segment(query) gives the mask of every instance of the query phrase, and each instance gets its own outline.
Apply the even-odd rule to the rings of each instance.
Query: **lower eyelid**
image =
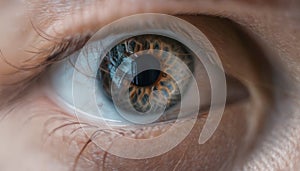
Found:
[[[59,148],[68,147],[61,152],[64,157],[63,161],[66,163],[71,163],[72,165],[77,162],[79,166],[75,167],[82,167],[79,165],[85,165],[86,163],[83,164],[79,161],[89,158],[90,162],[102,160],[104,155],[106,152],[92,142],[89,142],[92,134],[95,142],[99,141],[105,141],[109,144],[114,142],[118,140],[118,136],[127,136],[131,138],[142,139],[146,139],[150,137],[158,136],[168,129],[172,124],[172,122],[155,124],[150,126],[142,127],[124,127],[119,129],[119,131],[102,130],[100,123],[85,122],[87,123],[78,122],[74,116],[70,114],[64,112],[54,104],[50,100],[46,98],[40,97],[38,101],[43,104],[43,108],[37,109],[37,115],[30,119],[34,120],[36,116],[39,117],[39,112],[42,116],[47,118],[44,125],[44,135],[45,146],[50,144],[49,149],[57,148],[59,143]],[[199,120],[205,120],[205,115],[201,115],[201,119],[200,117]],[[96,167],[97,163],[94,163],[94,167]],[[196,138],[194,142],[197,142]]]
[[[152,159],[138,160],[133,160],[121,158],[115,156],[107,153],[96,145],[97,141],[107,141],[107,143],[113,143],[118,141],[118,136],[124,136],[126,129],[123,129],[118,133],[111,132],[107,131],[95,138],[95,143],[89,142],[90,135],[102,128],[101,125],[87,121],[88,122],[79,124],[74,116],[65,112],[54,104],[51,100],[39,93],[39,89],[34,89],[35,93],[29,95],[22,100],[27,103],[20,105],[18,111],[27,111],[26,108],[31,110],[26,113],[21,113],[27,117],[27,125],[32,125],[37,131],[42,131],[42,135],[35,135],[35,139],[41,139],[45,154],[50,155],[65,165],[70,168],[75,167],[80,171],[82,167],[86,170],[96,170],[102,167],[106,169],[113,168],[119,168],[127,167],[121,170],[127,170],[135,166],[142,168],[147,161],[149,169],[158,167],[158,162],[160,168],[171,169],[178,161],[182,161],[180,168],[195,165],[196,168],[203,166],[203,162],[208,160],[201,160],[202,157],[213,158],[218,156],[223,151],[232,147],[223,149],[223,142],[232,141],[232,137],[236,137],[234,130],[231,133],[230,129],[223,128],[216,133],[210,142],[202,146],[198,144],[199,132],[201,127],[205,121],[205,115],[197,120],[197,124],[189,136],[177,147],[163,155]],[[130,137],[132,134],[138,138],[143,138],[148,137],[154,134],[158,134],[165,129],[169,127],[172,123],[162,123],[151,127],[146,127],[142,129],[132,128],[127,129],[127,133]],[[209,143],[214,149],[218,146],[222,147],[212,154],[207,156],[210,152]],[[227,118],[236,118],[241,124],[242,116],[237,117],[224,117]],[[225,126],[234,127],[234,123],[221,125]],[[182,166],[183,163],[189,163],[189,165]],[[164,162],[170,163],[170,165],[165,165]],[[159,127],[158,132],[155,128]],[[180,130],[184,127],[178,127]],[[224,136],[227,131],[226,138]],[[124,147],[128,146],[124,143]],[[181,122],[183,124],[188,122]]]
[[[65,145],[73,148],[65,151],[68,153],[74,153],[73,155],[69,154],[67,158],[69,158],[71,163],[74,164],[74,168],[79,168],[86,165],[86,161],[91,162],[93,167],[98,167],[104,163],[110,161],[104,161],[108,154],[96,145],[98,141],[105,142],[109,144],[113,145],[114,141],[118,141],[118,137],[126,136],[131,138],[140,139],[146,139],[154,136],[158,136],[167,130],[171,125],[170,123],[163,123],[156,125],[152,127],[134,128],[130,127],[119,129],[119,131],[103,130],[100,125],[95,126],[90,124],[84,123],[77,123],[77,121],[69,118],[65,118],[66,122],[62,117],[58,115],[58,118],[54,118],[52,122],[56,122],[55,127],[51,124],[49,124],[50,128],[47,129],[50,136],[47,138],[51,141],[57,141],[59,144],[63,138],[65,143]]]
[[[115,156],[107,153],[104,151],[94,143],[89,141],[89,137],[81,129],[77,131],[74,134],[72,138],[68,135],[66,135],[65,140],[70,142],[74,145],[68,145],[75,148],[69,150],[75,151],[73,150],[76,149],[75,155],[76,156],[72,155],[76,163],[75,167],[80,169],[88,166],[95,169],[104,168],[105,166],[105,170],[112,168],[124,168],[121,170],[128,170],[135,166],[138,168],[145,168],[145,163],[148,163],[147,167],[152,169],[158,166],[158,162],[160,168],[170,169],[174,167],[180,159],[183,163],[189,163],[194,165],[194,161],[199,164],[200,156],[205,157],[204,154],[193,154],[193,147],[198,146],[198,136],[199,130],[196,130],[206,121],[200,119],[199,124],[198,122],[197,127],[188,138],[177,147],[171,151],[161,156],[152,159],[138,160],[133,160],[121,158]],[[117,137],[110,139],[116,135],[110,132],[105,132],[102,134],[95,138],[95,142],[107,140],[108,143],[112,143],[112,146],[114,141],[118,141]],[[74,128],[66,127],[64,131],[69,132],[74,131]],[[98,131],[98,128],[91,128],[86,131],[93,132]],[[214,140],[213,143],[207,143],[209,144],[213,144],[218,146],[217,141]],[[207,154],[212,149],[208,148],[205,150]],[[120,136],[124,136],[124,131],[120,133],[122,134],[116,133]],[[216,137],[222,137],[220,133],[217,133]],[[166,166],[162,161],[170,163]],[[191,165],[184,165],[184,167],[188,167]],[[144,131],[142,134],[147,135]],[[125,148],[128,145],[124,144]],[[63,132],[63,129],[59,130]],[[222,141],[219,142],[222,144]],[[156,161],[160,160],[160,162]],[[205,148],[205,146],[202,147]]]
[[[57,141],[57,136],[59,137],[61,132],[65,132],[63,138],[67,144],[66,145],[75,148],[69,149],[69,153],[70,152],[75,150],[76,156],[72,155],[74,160],[73,167],[77,169],[86,166],[90,162],[91,167],[95,167],[97,168],[102,167],[106,167],[104,163],[110,163],[114,157],[103,150],[97,145],[97,141],[105,141],[110,145],[114,145],[114,141],[118,141],[118,137],[125,136],[132,138],[142,139],[151,137],[152,136],[157,136],[162,133],[172,125],[164,123],[159,126],[150,127],[146,127],[138,129],[136,128],[122,129],[118,132],[116,131],[112,132],[108,130],[102,130],[101,127],[83,124],[82,125],[76,124],[67,126],[66,124],[71,122],[68,122],[60,125],[63,126],[59,129],[55,130],[56,132],[52,134],[50,138],[54,139],[54,141]],[[86,135],[88,134],[92,135],[93,137]],[[58,138],[60,142],[62,138]],[[195,142],[198,142],[195,138]],[[123,145],[126,146],[126,144]]]

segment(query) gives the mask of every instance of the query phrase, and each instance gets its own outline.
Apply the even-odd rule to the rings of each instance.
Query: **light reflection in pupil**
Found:
[[[141,56],[140,56],[133,62],[132,67],[132,72],[135,77],[134,78],[132,81],[133,84],[137,86],[142,87],[153,85],[158,79],[160,75],[160,70],[158,70],[160,67],[160,62],[153,56],[149,54],[145,54]]]

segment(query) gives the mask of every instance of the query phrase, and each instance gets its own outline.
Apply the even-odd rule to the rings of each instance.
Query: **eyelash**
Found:
[[[89,123],[80,123],[76,121],[73,121],[63,115],[69,115],[67,114],[62,113],[59,111],[54,111],[58,116],[53,116],[49,119],[47,120],[45,125],[49,126],[55,122],[61,121],[64,123],[60,123],[48,132],[46,139],[46,140],[52,136],[56,136],[55,135],[56,132],[61,130],[63,131],[67,130],[67,127],[71,127],[70,132],[68,135],[69,136],[83,129],[93,129],[91,130],[92,132],[90,137],[85,134],[84,142],[80,143],[81,147],[79,149],[78,154],[75,155],[74,163],[71,170],[75,171],[79,165],[79,163],[81,158],[84,154],[85,153],[83,152],[90,151],[86,149],[92,148],[92,152],[89,153],[97,153],[97,151],[102,151],[99,147],[92,142],[96,139],[98,138],[101,133],[112,134],[116,134],[119,136],[125,136],[127,132],[128,133],[134,134],[136,137],[138,131],[143,131],[143,129],[142,128],[138,129],[132,129],[127,131],[121,129],[117,131],[116,130],[112,132],[112,130],[106,131],[108,130],[102,129],[98,126],[93,125]],[[92,158],[92,161],[96,163],[97,167],[102,168],[102,170],[105,170],[106,157],[108,153],[107,151],[103,151],[100,164],[99,161],[93,161],[94,159]],[[73,141],[77,143],[79,142],[75,139],[81,133],[77,133],[75,137],[70,139],[70,143]],[[117,138],[111,140],[112,145]]]
[[[35,31],[39,36],[41,38],[53,44],[50,48],[46,49],[39,49],[35,47],[36,51],[24,51],[33,54],[30,59],[45,58],[44,62],[40,63],[36,65],[31,65],[25,62],[24,62],[22,66],[17,66],[8,61],[0,49],[0,59],[4,61],[8,65],[16,70],[12,75],[22,74],[22,72],[32,72],[29,76],[15,82],[7,84],[1,84],[4,88],[3,92],[5,92],[0,94],[8,93],[10,98],[9,98],[2,102],[0,106],[9,106],[14,104],[17,99],[19,99],[25,95],[28,88],[39,79],[40,76],[47,67],[52,65],[63,60],[70,55],[83,47],[88,40],[89,40],[93,33],[87,33],[70,36],[60,39],[56,37],[50,35],[44,32],[36,26],[31,22],[32,26]]]

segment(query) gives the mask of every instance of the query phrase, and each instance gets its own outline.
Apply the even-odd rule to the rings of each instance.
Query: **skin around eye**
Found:
[[[48,129],[51,140],[50,144],[48,145],[49,149],[54,149],[57,143],[61,148],[69,146],[72,144],[76,144],[77,148],[75,148],[70,151],[65,152],[63,157],[58,159],[66,158],[63,161],[72,163],[80,170],[90,164],[86,162],[85,158],[89,158],[88,161],[102,164],[105,169],[111,167],[121,169],[130,168],[138,161],[124,159],[109,155],[106,158],[108,162],[104,162],[104,156],[105,152],[93,145],[89,143],[89,139],[92,138],[96,141],[108,137],[107,143],[117,143],[116,139],[109,139],[115,134],[110,132],[101,135],[101,124],[87,122],[82,124],[87,126],[94,136],[96,137],[86,137],[83,131],[76,132],[77,126],[75,119],[68,116],[62,117],[63,110],[56,106],[44,96],[38,93],[36,96],[29,94],[22,99],[29,102],[25,105],[18,105],[18,111],[25,111],[27,106],[43,106],[43,108],[36,108],[34,112],[35,115],[42,115],[46,111],[59,111],[55,116],[61,119],[55,120],[57,125],[56,125],[51,122],[51,128],[45,127]],[[149,162],[149,168],[155,167],[153,166],[157,164],[163,169],[172,168],[176,162],[180,160],[181,156],[187,156],[186,161],[189,161],[190,165],[181,165],[180,168],[190,167],[196,169],[206,166],[210,169],[219,168],[225,160],[222,159],[216,162],[219,164],[212,164],[211,160],[219,157],[224,154],[224,159],[235,154],[237,150],[230,151],[226,149],[234,149],[234,144],[239,144],[242,140],[238,139],[246,132],[247,128],[240,126],[242,118],[238,120],[233,120],[235,111],[234,109],[229,109],[227,116],[228,120],[223,121],[222,126],[220,126],[219,131],[214,137],[213,141],[202,146],[198,146],[196,135],[199,135],[199,129],[195,129],[191,135],[179,146],[171,152],[159,157],[142,161],[138,164],[141,165],[145,162]],[[156,126],[143,128],[133,128],[130,130],[119,130],[117,136],[130,135],[131,132],[135,138],[145,138],[158,134],[169,126],[167,125]],[[33,126],[34,124],[38,121],[47,125],[48,120],[53,120],[51,116],[44,116],[42,120],[30,120]],[[225,123],[230,121],[234,121],[229,125],[241,128],[236,132],[231,129],[227,129],[229,124]],[[200,128],[206,118],[201,118],[198,122],[196,128]],[[219,149],[216,153],[211,155],[207,155],[211,149]],[[220,136],[223,131],[229,131],[230,133],[224,137]],[[174,163],[170,165],[163,164],[163,162],[169,161],[172,159]],[[217,146],[221,146],[223,145],[229,146],[233,148],[217,148]],[[96,164],[92,164],[91,169],[92,170],[99,166]],[[242,112],[244,110],[237,105],[236,113],[239,108]],[[184,130],[185,126],[184,123],[179,128]],[[33,88],[30,92],[34,90],[38,92],[39,88]],[[61,143],[62,139],[67,139],[66,143]],[[205,160],[201,160],[204,155],[207,159]],[[73,133],[76,137],[69,136]],[[30,127],[29,130],[33,130],[35,128]],[[180,149],[186,149],[182,153]],[[100,158],[94,158],[94,156],[100,156]],[[34,101],[30,101],[30,99],[35,99]],[[233,141],[233,144],[229,143]],[[161,161],[158,164],[157,161]]]
[[[252,137],[255,133],[249,125],[253,124],[249,122],[250,118],[261,119],[255,114],[260,114],[260,111],[250,111],[247,106],[255,105],[251,97],[254,92],[250,92],[250,97],[238,102],[227,106],[224,117],[219,128],[211,141],[203,145],[199,145],[197,141],[197,134],[198,136],[207,116],[202,114],[195,125],[197,125],[192,131],[191,135],[177,147],[164,155],[144,160],[138,163],[142,165],[143,162],[155,163],[165,157],[165,161],[171,160],[170,157],[174,155],[178,157],[182,155],[187,156],[187,162],[191,163],[191,168],[198,169],[205,165],[210,169],[216,169],[222,166],[224,161],[229,162],[235,162],[230,156],[234,156],[242,154],[251,143]],[[88,135],[87,139],[78,144],[78,140],[71,141],[81,147],[79,154],[74,163],[76,167],[81,167],[85,166],[84,158],[88,157],[90,161],[97,163],[102,163],[103,167],[124,169],[131,166],[136,160],[121,158],[112,155],[106,154],[105,157],[110,162],[115,162],[109,166],[104,160],[103,155],[98,158],[91,157],[99,153],[106,153],[96,143],[103,143],[112,144],[116,147],[125,145],[117,140],[124,136],[133,137],[137,139],[146,139],[150,137],[154,137],[164,133],[171,127],[171,123],[165,123],[146,126],[121,127],[112,132],[103,130],[103,124],[91,121],[87,119],[83,124],[85,128],[79,132],[72,130],[67,126],[63,126],[69,124],[61,122],[62,129],[57,129],[53,132],[57,133],[62,131],[73,132],[80,135],[83,134]],[[261,79],[256,75],[254,63],[247,56],[252,54],[246,47],[240,46],[239,34],[233,25],[228,21],[222,21],[208,17],[196,17],[206,23],[206,27],[200,24],[203,22],[195,22],[194,18],[184,18],[205,31],[211,36],[210,39],[220,53],[222,58],[227,65],[237,65],[237,59],[230,55],[230,51],[219,51],[224,48],[224,44],[219,44],[217,40],[227,41],[229,47],[233,46],[240,48],[235,49],[235,54],[243,57],[243,62],[247,61],[247,65],[244,66],[243,69],[233,70],[234,68],[227,68],[226,72],[242,82],[245,75],[254,81]],[[229,151],[223,148],[217,148],[218,150],[215,154],[207,155],[211,149],[220,146],[228,146],[235,150]],[[220,157],[222,153],[228,160],[223,159],[218,161],[218,165],[212,165],[210,161]],[[184,129],[187,125],[188,121],[184,121],[177,129]],[[175,155],[182,147],[187,149],[180,155]],[[221,25],[226,28],[226,34],[218,29]],[[172,167],[163,164],[159,164],[161,169]],[[199,162],[200,158],[206,156],[208,161]],[[199,67],[195,67],[195,72],[199,72]],[[183,165],[179,167],[185,168],[190,166]],[[225,167],[232,168],[233,164]],[[227,136],[220,136],[225,132]],[[190,147],[186,144],[194,144]],[[55,137],[57,134],[50,134]],[[210,31],[214,31],[212,35]],[[229,40],[228,35],[231,35]],[[204,86],[203,81],[201,86]],[[238,118],[236,113],[239,113]],[[96,165],[95,167],[100,167]]]
[[[251,118],[258,115],[263,116],[269,100],[263,90],[255,83],[267,83],[270,76],[263,77],[255,71],[264,71],[265,65],[257,69],[264,61],[255,62],[251,60],[266,54],[260,54],[255,50],[249,50],[249,44],[242,44],[249,41],[236,34],[236,28],[228,27],[222,22],[218,24],[212,20],[196,16],[180,16],[191,22],[205,32],[213,43],[226,65],[226,71],[242,82],[250,91],[250,98],[243,102],[226,108],[225,115],[215,135],[207,144],[198,146],[196,138],[206,118],[201,118],[189,137],[173,151],[165,155],[146,160],[126,160],[107,154],[96,146],[87,142],[92,137],[86,137],[85,132],[81,131],[80,127],[89,127],[89,132],[97,132],[98,125],[89,121],[85,124],[78,125],[70,113],[66,112],[41,93],[39,86],[33,86],[27,89],[22,98],[10,105],[3,103],[5,107],[1,108],[1,113],[8,117],[1,124],[0,133],[3,137],[0,149],[2,158],[1,170],[19,170],[25,168],[40,170],[70,170],[76,164],[76,170],[111,170],[115,169],[124,170],[151,170],[155,169],[168,170],[172,169],[183,170],[215,170],[219,169],[226,170],[232,170],[233,161],[237,151],[242,153],[243,149],[239,144],[248,144],[250,138],[243,138],[250,132],[246,123],[256,125],[256,120]],[[253,7],[243,8],[239,5],[231,6],[232,2],[219,9],[222,4],[211,6],[210,15],[215,13],[234,18],[243,25],[264,38],[269,43],[265,43],[280,57],[273,56],[269,58],[286,66],[279,69],[282,75],[288,74],[289,80],[281,81],[280,85],[291,83],[288,88],[282,85],[282,89],[287,89],[294,94],[298,93],[297,68],[299,62],[297,56],[299,49],[297,49],[299,42],[297,38],[299,34],[294,30],[298,26],[297,22],[290,18],[294,16],[293,10],[285,11],[285,15],[278,14],[278,9],[271,5],[264,9],[252,2]],[[299,129],[297,125],[298,112],[292,109],[297,109],[295,101],[284,101],[288,97],[284,94],[280,104],[275,108],[283,110],[277,112],[283,115],[276,115],[275,122],[278,126],[271,126],[272,130],[266,131],[263,139],[268,139],[267,143],[258,143],[261,147],[251,156],[251,160],[243,166],[245,170],[254,170],[255,168],[274,169],[292,168],[294,163],[299,160],[295,154],[299,146],[295,143],[299,138],[297,133]],[[3,80],[19,80],[22,76],[16,77],[9,75],[9,79],[1,76],[1,101],[5,102],[12,92],[17,90],[10,86],[10,91],[2,86]],[[148,129],[139,128],[134,133],[140,137],[148,137],[155,133],[156,128]],[[5,39],[5,42],[12,41],[9,47],[15,51],[14,42],[24,42],[23,36],[16,35],[17,39]],[[18,51],[16,59],[11,62],[20,61],[21,57],[26,58],[26,54]],[[208,6],[204,4],[198,5],[188,2],[198,10]],[[0,66],[1,75],[8,67],[1,61]],[[102,138],[113,136],[109,133],[103,133],[108,136],[94,134]],[[3,50],[1,46],[4,57],[10,56],[8,52]],[[18,86],[18,89],[24,90],[24,86]],[[25,77],[33,73],[23,73]],[[174,10],[167,8],[165,12]],[[23,34],[33,38],[31,34]],[[277,155],[267,155],[273,152]],[[47,141],[40,137],[47,137]],[[286,150],[287,146],[292,152]],[[283,134],[285,138],[279,135]],[[279,148],[283,150],[278,152]]]

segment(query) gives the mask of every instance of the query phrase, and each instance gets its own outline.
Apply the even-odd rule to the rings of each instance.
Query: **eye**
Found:
[[[225,144],[233,139],[240,140],[253,128],[252,123],[248,124],[249,118],[256,119],[256,115],[248,115],[253,112],[251,95],[257,95],[250,82],[239,82],[248,80],[243,76],[247,75],[256,82],[261,79],[256,74],[254,63],[249,57],[255,56],[251,51],[259,48],[248,49],[248,46],[243,46],[243,35],[232,22],[204,16],[183,20],[176,17],[158,14],[141,14],[120,19],[100,29],[86,44],[83,48],[69,56],[65,60],[50,66],[43,81],[48,96],[68,114],[73,114],[80,124],[90,124],[100,131],[105,130],[109,135],[102,135],[90,141],[102,150],[119,157],[130,159],[146,159],[162,155],[173,149],[186,138],[191,138],[199,151],[208,150],[207,145],[215,146],[221,143],[215,139],[212,144],[207,141],[211,136],[220,140]],[[87,137],[94,137],[94,130],[87,130],[84,125],[82,129]],[[106,139],[116,135],[118,139],[113,141],[114,146],[107,146],[110,141]],[[222,108],[227,104],[224,117],[217,112],[223,113]],[[215,134],[214,133],[221,117],[222,121]],[[201,127],[200,132],[188,133]],[[157,144],[150,151],[141,149],[149,149],[153,144]],[[223,148],[217,151],[222,152],[228,150]],[[123,145],[131,143],[131,147]],[[196,27],[186,21],[191,21]],[[244,116],[237,115],[236,111]],[[220,29],[219,24],[225,29]],[[245,36],[245,40],[251,40]],[[222,69],[222,63],[226,70]],[[192,127],[196,123],[198,127]],[[226,136],[221,135],[226,132]],[[232,150],[232,154],[237,152]]]
[[[82,116],[124,124],[129,122],[142,124],[166,121],[182,117],[193,116],[209,111],[209,106],[222,108],[226,101],[226,87],[225,74],[216,51],[204,34],[192,25],[175,17],[170,18],[158,16],[152,17],[143,14],[144,23],[137,23],[129,17],[118,21],[100,30],[93,37],[81,51],[75,53],[64,61],[51,67],[46,82],[54,92],[54,96],[59,98],[65,108],[76,109]],[[212,84],[219,89],[217,93],[213,94]],[[227,76],[228,86],[233,79]],[[235,99],[242,98],[240,94],[235,94]]]

